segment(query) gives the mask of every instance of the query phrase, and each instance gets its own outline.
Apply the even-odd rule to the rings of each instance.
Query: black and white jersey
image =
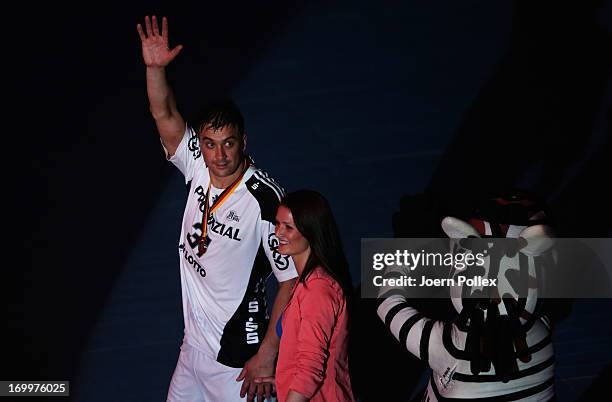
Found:
[[[232,367],[242,367],[247,360],[256,353],[265,334],[268,322],[265,289],[265,281],[272,271],[280,283],[298,276],[291,258],[277,253],[278,241],[274,233],[274,225],[276,210],[283,195],[283,189],[263,171],[253,166],[249,167],[238,186],[213,214],[207,222],[210,245],[205,253],[199,253],[198,242],[202,235],[202,222],[205,202],[210,180],[209,172],[202,157],[197,134],[188,126],[176,153],[168,159],[185,175],[185,182],[191,184],[183,218],[179,246],[179,252],[185,334],[184,341],[223,364]],[[211,186],[210,204],[224,191]]]
[[[554,398],[554,355],[550,329],[544,319],[536,319],[527,332],[526,341],[532,359],[526,364],[517,358],[518,372],[512,374],[509,381],[503,382],[493,366],[488,371],[477,374],[471,372],[470,357],[466,351],[467,332],[452,322],[431,319],[415,308],[415,304],[401,287],[388,287],[380,297],[380,302],[377,312],[387,327],[403,347],[430,366],[432,372],[423,401],[546,401]],[[402,268],[394,268],[384,274],[388,279],[402,275]]]

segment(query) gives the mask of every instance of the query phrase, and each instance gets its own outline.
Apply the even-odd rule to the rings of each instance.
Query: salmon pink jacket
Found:
[[[306,279],[306,285],[297,281],[290,300],[282,315],[282,328],[276,372],[277,395],[280,402],[284,402],[290,390],[296,391],[313,401],[353,402],[354,398],[352,394],[348,368],[348,321],[347,304],[341,286],[322,267],[316,267]]]

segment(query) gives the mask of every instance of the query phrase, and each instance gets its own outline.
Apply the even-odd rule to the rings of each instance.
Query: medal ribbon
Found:
[[[215,201],[212,206],[209,206],[209,201],[211,185],[211,182],[209,181],[208,189],[206,195],[205,204],[205,208],[203,216],[202,229],[202,235],[199,242],[204,243],[207,237],[208,226],[207,223],[211,215],[225,202],[238,186],[240,183],[249,166],[250,166],[248,157],[245,160],[245,167],[239,177],[229,186],[225,189]]]

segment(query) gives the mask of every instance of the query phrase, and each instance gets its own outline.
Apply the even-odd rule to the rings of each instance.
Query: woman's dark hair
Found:
[[[328,202],[320,193],[310,190],[300,190],[286,195],[280,203],[290,210],[297,229],[308,241],[311,251],[300,278],[300,282],[304,283],[309,274],[319,265],[326,271],[339,283],[347,299],[352,293],[352,285],[348,262],[344,253],[337,225]]]

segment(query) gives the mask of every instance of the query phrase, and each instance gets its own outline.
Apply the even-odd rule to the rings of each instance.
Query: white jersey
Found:
[[[264,172],[251,165],[234,191],[208,219],[208,236],[212,240],[205,254],[199,253],[198,242],[201,237],[203,213],[210,177],[201,154],[198,135],[188,126],[183,138],[174,155],[168,159],[185,175],[185,182],[190,184],[179,243],[179,252],[185,334],[184,341],[222,364],[232,367],[243,367],[244,363],[257,352],[266,331],[269,318],[267,312],[265,288],[265,281],[272,271],[280,283],[298,276],[291,258],[277,253],[278,241],[274,233],[274,225],[276,210],[283,195],[283,189]],[[211,186],[211,194],[209,198],[211,204],[224,191]]]

